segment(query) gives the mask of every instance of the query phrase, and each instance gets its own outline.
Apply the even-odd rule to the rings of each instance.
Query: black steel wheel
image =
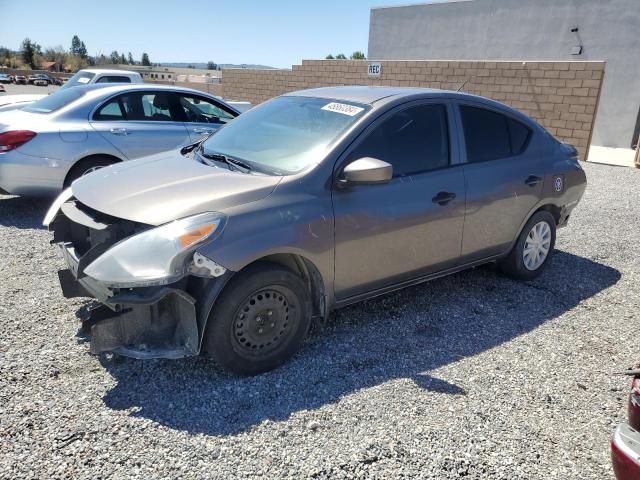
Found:
[[[204,341],[205,350],[218,361],[224,368],[238,374],[247,375],[256,374],[276,368],[290,358],[300,347],[309,328],[311,317],[311,307],[309,293],[305,284],[299,276],[278,264],[264,262],[256,264],[237,274],[225,288],[214,305],[208,319]]]

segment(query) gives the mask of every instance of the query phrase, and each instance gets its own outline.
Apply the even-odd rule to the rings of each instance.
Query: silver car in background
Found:
[[[140,84],[136,85],[101,85],[79,86],[58,91],[20,110],[0,113],[0,193],[33,196],[47,196],[56,194],[81,176],[104,166],[161,152],[200,141],[237,116],[239,111],[217,98],[196,90],[159,85]]]

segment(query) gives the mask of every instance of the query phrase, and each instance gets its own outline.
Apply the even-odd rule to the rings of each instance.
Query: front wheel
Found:
[[[256,264],[237,274],[225,288],[215,303],[209,316],[204,340],[206,351],[221,365],[226,369],[240,375],[253,375],[273,369],[285,362],[296,353],[301,346],[309,328],[311,320],[311,304],[308,289],[301,278],[289,270],[277,264],[265,262]]]
[[[540,275],[550,259],[555,245],[556,233],[556,222],[552,214],[546,211],[539,211],[532,216],[523,229],[517,241],[509,255],[499,263],[501,270],[510,277],[521,280],[531,280]]]

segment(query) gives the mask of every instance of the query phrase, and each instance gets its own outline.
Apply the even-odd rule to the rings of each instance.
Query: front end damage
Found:
[[[65,298],[84,297],[94,297],[101,304],[88,307],[81,317],[82,322],[81,331],[89,336],[91,353],[111,352],[136,358],[180,358],[199,354],[209,309],[213,302],[212,294],[221,290],[231,273],[221,266],[195,251],[189,253],[186,274],[180,278],[163,285],[135,286],[121,288],[106,284],[86,274],[85,269],[99,257],[120,241],[155,227],[110,216],[94,210],[72,198],[61,205],[56,215],[49,223],[49,229],[53,231],[54,237],[51,243],[58,244],[68,268],[58,272],[61,287]]]

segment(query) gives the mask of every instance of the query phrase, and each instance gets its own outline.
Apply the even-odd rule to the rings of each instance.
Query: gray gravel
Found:
[[[250,379],[228,376],[206,358],[177,361],[140,361],[117,357],[99,358],[89,355],[87,343],[78,338],[76,312],[85,302],[62,299],[55,273],[63,264],[48,242],[50,234],[38,226],[48,202],[0,195],[0,477],[9,478],[379,478],[610,479],[609,440],[614,425],[624,418],[628,379],[610,374],[637,362],[640,319],[640,246],[640,170],[586,164],[590,186],[569,227],[559,232],[557,253],[550,268],[535,282],[517,283],[500,276],[490,267],[472,270],[335,312],[324,331],[313,333],[302,353],[282,369]]]

